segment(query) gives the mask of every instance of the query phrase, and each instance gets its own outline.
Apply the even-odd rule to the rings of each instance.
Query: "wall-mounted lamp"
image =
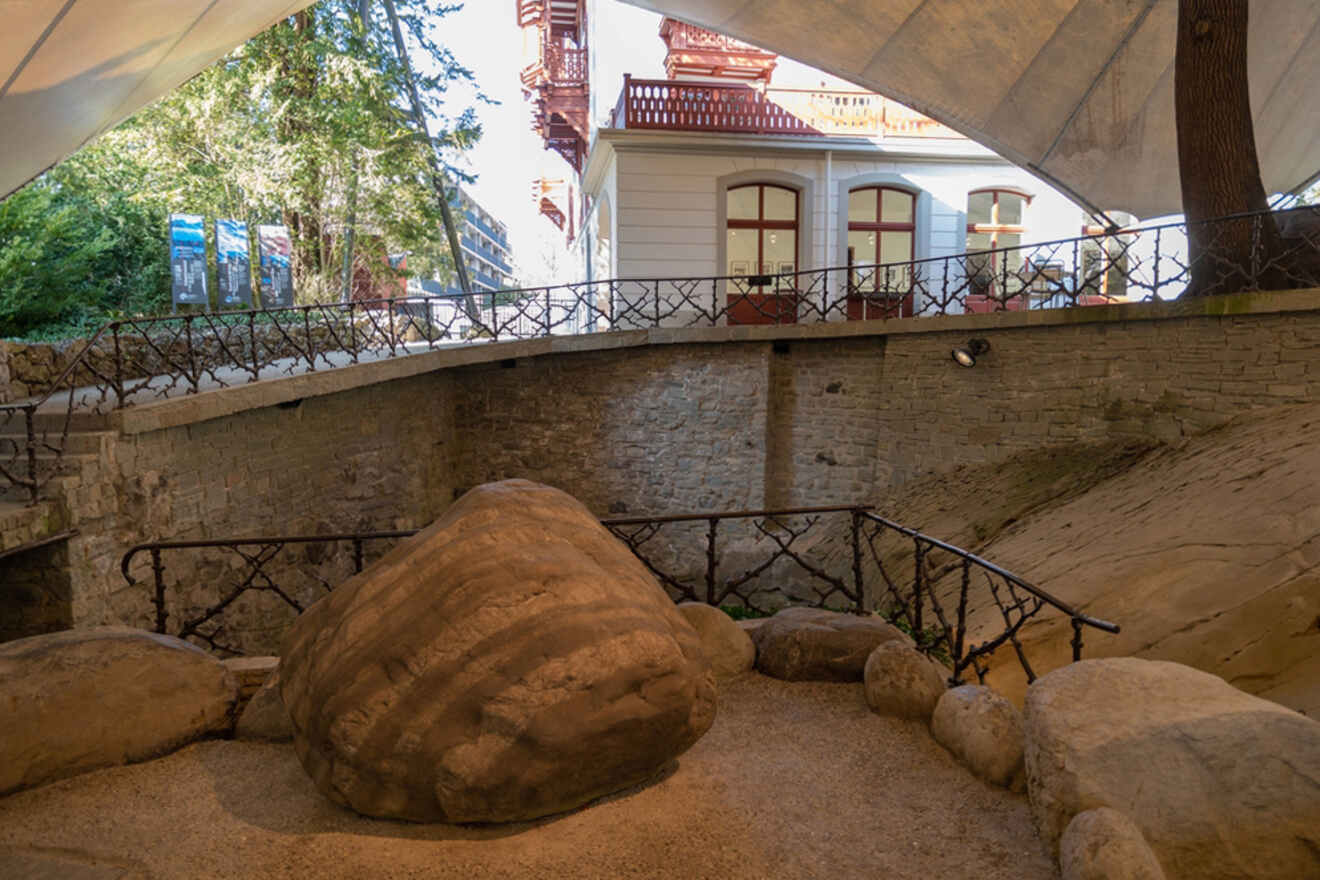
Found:
[[[970,368],[975,366],[977,357],[989,351],[991,346],[988,341],[982,338],[974,338],[969,340],[966,346],[954,348],[951,352],[952,359],[961,366]]]

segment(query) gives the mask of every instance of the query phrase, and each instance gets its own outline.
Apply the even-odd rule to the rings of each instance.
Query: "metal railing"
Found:
[[[35,410],[83,407],[102,412],[138,402],[463,344],[633,329],[805,323],[1061,308],[1176,298],[1197,277],[1200,293],[1320,286],[1320,207],[1306,207],[1269,214],[1284,234],[1281,246],[1267,247],[1266,214],[1248,214],[1199,224],[1191,230],[1201,246],[1194,257],[1188,256],[1188,227],[1182,224],[1122,229],[1095,235],[899,263],[856,265],[802,271],[791,265],[747,267],[749,272],[706,277],[614,279],[502,291],[468,299],[434,296],[298,306],[269,310],[130,318],[106,324],[37,400],[0,406],[0,477],[37,494],[28,474],[58,462],[69,422],[37,424]]]
[[[760,615],[791,603],[867,614],[875,609],[912,636],[917,647],[949,665],[952,683],[960,683],[969,669],[984,681],[991,654],[1010,644],[1029,682],[1036,676],[1019,636],[1022,627],[1049,608],[1067,618],[1072,628],[1072,659],[1081,659],[1085,626],[1116,634],[1119,626],[1090,616],[1018,576],[967,551],[885,519],[866,506],[848,505],[605,519],[601,522],[640,560],[675,601],[694,601]],[[333,586],[318,570],[326,564],[343,571],[345,559],[328,549],[308,557],[312,570],[280,557],[290,547],[350,548],[353,572],[363,571],[366,544],[412,536],[416,529],[386,532],[143,543],[131,548],[121,559],[121,572],[131,587],[141,582],[134,576],[136,556],[149,554],[156,632],[167,633],[171,616],[181,621],[173,633],[227,653],[242,653],[242,648],[227,631],[221,616],[248,592],[270,594],[297,613]],[[217,602],[196,597],[184,611],[169,612],[169,596],[181,592],[166,581],[165,552],[217,550],[242,560]],[[897,575],[899,566],[907,567],[905,542],[912,542],[911,580]],[[294,577],[303,585],[299,590],[279,586],[276,577]],[[977,642],[968,641],[972,629],[985,636]],[[902,540],[888,547],[881,544],[894,535]]]
[[[727,133],[870,137],[894,136],[966,140],[964,136],[925,116],[880,95],[859,90],[763,89],[741,84],[718,84],[668,79],[635,79],[627,74],[609,124],[614,128],[697,131]]]

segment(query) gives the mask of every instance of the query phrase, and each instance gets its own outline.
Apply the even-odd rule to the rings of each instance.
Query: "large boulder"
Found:
[[[881,644],[869,655],[864,667],[864,689],[867,702],[872,710],[882,715],[926,722],[930,720],[941,695],[946,689],[946,680],[939,667],[925,655],[903,641],[893,640]]]
[[[1071,820],[1061,838],[1059,855],[1061,880],[1167,880],[1163,870],[1139,830],[1125,815],[1111,808],[1103,807],[1080,813]]]
[[[684,602],[677,607],[700,637],[703,650],[717,679],[727,679],[752,670],[757,652],[752,639],[730,616],[720,609],[704,603]]]
[[[1320,870],[1320,723],[1281,706],[1243,693],[1213,675],[1174,663],[1119,658],[1078,662],[1042,677],[1028,689],[1024,714],[1025,758],[1032,809],[1042,838],[1053,847],[1074,815],[1098,807],[1111,807],[1127,815],[1139,829],[1171,880],[1315,877]]]
[[[791,681],[863,681],[867,659],[880,644],[891,641],[911,642],[902,632],[877,616],[863,616],[805,607],[784,608],[751,632],[757,651],[756,668],[768,676]]]
[[[579,503],[560,491],[520,479],[478,486],[453,504],[439,520],[300,615],[285,642],[280,669],[281,692],[294,727],[296,753],[320,790],[331,799],[367,815],[423,821],[498,822],[527,820],[573,808],[606,794],[646,781],[692,745],[714,722],[715,683],[696,633],[640,562]]]
[[[947,690],[940,696],[931,719],[931,732],[934,739],[947,749],[977,776],[995,785],[1019,789],[1025,784],[1022,720],[1019,711],[1005,698],[986,687],[978,685],[962,685]]]
[[[184,640],[126,627],[105,627],[33,636],[0,645],[0,794],[102,767],[140,761],[162,755],[200,737],[229,732],[239,689],[236,679],[221,662]]]

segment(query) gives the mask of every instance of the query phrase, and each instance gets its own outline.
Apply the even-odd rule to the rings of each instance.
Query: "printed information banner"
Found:
[[[201,215],[181,214],[171,214],[169,218],[173,302],[177,305],[185,304],[209,307],[209,299],[206,287],[206,252],[204,236],[204,219]]]
[[[220,308],[252,307],[251,271],[248,232],[245,222],[229,219],[217,219],[215,223],[217,258],[218,303]]]
[[[291,241],[287,228],[281,225],[261,225],[257,227],[260,259],[260,282],[262,307],[275,308],[293,305],[293,287],[291,271]]]

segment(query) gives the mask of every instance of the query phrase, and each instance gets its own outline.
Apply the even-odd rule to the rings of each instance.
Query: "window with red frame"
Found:
[[[970,289],[967,305],[968,311],[983,311],[999,307],[992,299],[1004,299],[1012,292],[1003,290],[1003,279],[1017,274],[1022,267],[1023,253],[1020,249],[1025,228],[1025,214],[1032,197],[1006,189],[984,189],[970,192],[968,196],[966,234],[966,252],[1011,249],[1006,252],[967,257],[967,271]],[[1024,307],[1016,299],[1002,303],[1003,308],[1011,309]]]
[[[753,285],[735,280],[730,282],[728,319],[731,324],[764,323],[792,323],[795,319],[794,277],[798,261],[798,191],[783,186],[756,183],[730,188],[726,195],[726,274],[742,279],[753,276],[785,276],[771,278],[768,285]]]
[[[848,235],[849,265],[863,267],[851,273],[847,315],[851,320],[912,315],[912,262],[915,252],[915,196],[909,192],[888,187],[872,186],[850,190],[848,206]]]

